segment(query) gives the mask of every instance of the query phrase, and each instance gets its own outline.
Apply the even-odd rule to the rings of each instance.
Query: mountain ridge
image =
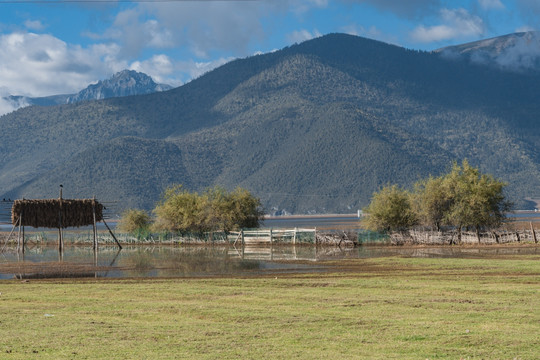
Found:
[[[540,32],[536,31],[529,31],[510,34],[506,35],[443,48],[434,51],[449,59],[464,60],[481,65],[485,65],[505,71],[512,71],[522,73],[533,71],[540,74]]]
[[[540,193],[540,186],[533,180],[540,176],[540,130],[535,115],[540,107],[534,100],[539,92],[539,77],[494,71],[487,67],[445,59],[438,54],[413,51],[371,40],[343,34],[332,34],[271,53],[232,61],[180,87],[161,93],[104,100],[42,109],[26,108],[0,118],[0,125],[15,134],[26,122],[27,134],[0,144],[0,188],[7,198],[55,196],[59,180],[75,196],[89,196],[117,200],[126,206],[151,209],[165,186],[181,182],[193,191],[217,184],[230,188],[242,185],[261,198],[268,212],[308,213],[354,212],[367,204],[372,193],[387,182],[410,186],[423,177],[441,174],[456,160],[468,158],[472,164],[507,181],[509,195],[521,206],[528,206],[524,198]]]
[[[3,100],[11,104],[14,109],[35,105],[42,106],[51,106],[67,104],[71,104],[83,101],[99,100],[108,98],[148,94],[155,92],[167,91],[173,88],[171,85],[155,83],[151,77],[143,73],[132,70],[123,70],[114,74],[109,78],[104,80],[100,80],[95,84],[91,84],[86,87],[75,94],[63,94],[40,97],[33,97],[14,95],[10,95],[3,98]]]

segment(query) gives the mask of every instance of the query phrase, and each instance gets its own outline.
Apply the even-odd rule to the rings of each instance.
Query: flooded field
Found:
[[[102,278],[159,277],[176,277],[239,276],[250,276],[271,275],[283,273],[324,272],[328,270],[326,261],[331,260],[334,267],[337,262],[350,259],[399,256],[400,257],[427,257],[436,258],[453,257],[457,258],[502,257],[507,256],[540,254],[540,246],[524,246],[436,247],[412,247],[370,246],[351,248],[280,245],[271,247],[193,246],[129,246],[119,251],[116,247],[101,247],[96,254],[91,247],[68,246],[61,255],[55,246],[37,246],[26,250],[25,254],[19,253],[12,247],[0,254],[0,279],[73,278],[82,277]]]

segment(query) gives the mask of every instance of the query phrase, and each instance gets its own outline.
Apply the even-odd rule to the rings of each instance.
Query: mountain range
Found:
[[[473,165],[508,182],[507,195],[521,208],[535,206],[527,199],[540,197],[540,132],[537,114],[540,110],[540,76],[534,71],[510,71],[435,52],[420,52],[352,35],[331,34],[270,53],[232,61],[180,87],[164,92],[45,107],[31,106],[0,117],[4,138],[0,143],[0,197],[58,197],[58,184],[63,184],[65,197],[96,197],[105,201],[117,201],[119,209],[134,207],[152,209],[167,186],[179,182],[192,191],[218,184],[227,188],[244,187],[260,198],[269,213],[349,213],[366,206],[373,192],[385,184],[394,183],[407,187],[422,178],[449,170],[452,161],[467,158]]]
[[[67,94],[55,95],[44,97],[32,97],[12,95],[4,98],[4,100],[9,102],[15,109],[31,105],[50,106],[74,103],[84,101],[98,100],[115,97],[149,94],[155,92],[170,90],[172,86],[164,84],[156,84],[151,77],[143,73],[131,70],[124,70],[115,74],[111,78],[104,80],[99,80],[96,84],[92,84],[75,94]]]
[[[503,70],[523,73],[540,72],[540,32],[535,31],[523,32],[472,42],[455,46],[449,46],[435,51],[448,58],[465,60],[474,63],[489,66]]]

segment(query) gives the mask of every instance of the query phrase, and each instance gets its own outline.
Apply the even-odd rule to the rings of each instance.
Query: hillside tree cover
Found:
[[[172,231],[200,233],[214,231],[222,231],[227,232],[244,228],[254,228],[259,226],[259,222],[264,214],[262,210],[260,200],[244,189],[238,188],[231,192],[217,186],[206,190],[202,193],[190,192],[181,185],[173,185],[166,190],[161,200],[155,208],[154,213],[156,217],[154,228]]]
[[[437,177],[430,177],[417,183],[413,194],[399,188],[395,185],[385,187],[374,194],[370,204],[363,210],[369,215],[363,224],[369,229],[380,231],[400,231],[416,225],[421,225],[440,230],[444,226],[449,226],[460,230],[464,228],[474,228],[479,236],[480,230],[499,227],[505,218],[505,214],[513,205],[505,198],[504,191],[506,184],[490,175],[481,173],[478,168],[471,166],[465,159],[460,166],[456,161],[448,173]]]

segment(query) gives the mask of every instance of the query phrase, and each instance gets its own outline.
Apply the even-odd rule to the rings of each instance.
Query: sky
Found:
[[[341,32],[378,40],[412,49],[429,51],[443,47],[523,31],[540,29],[540,0],[271,0],[210,1],[160,0],[127,1],[123,0],[0,0],[0,96],[10,95],[41,96],[75,93],[92,83],[105,79],[124,68],[140,71],[152,76],[156,82],[179,86],[233,59],[274,51],[281,48],[330,33]]]

